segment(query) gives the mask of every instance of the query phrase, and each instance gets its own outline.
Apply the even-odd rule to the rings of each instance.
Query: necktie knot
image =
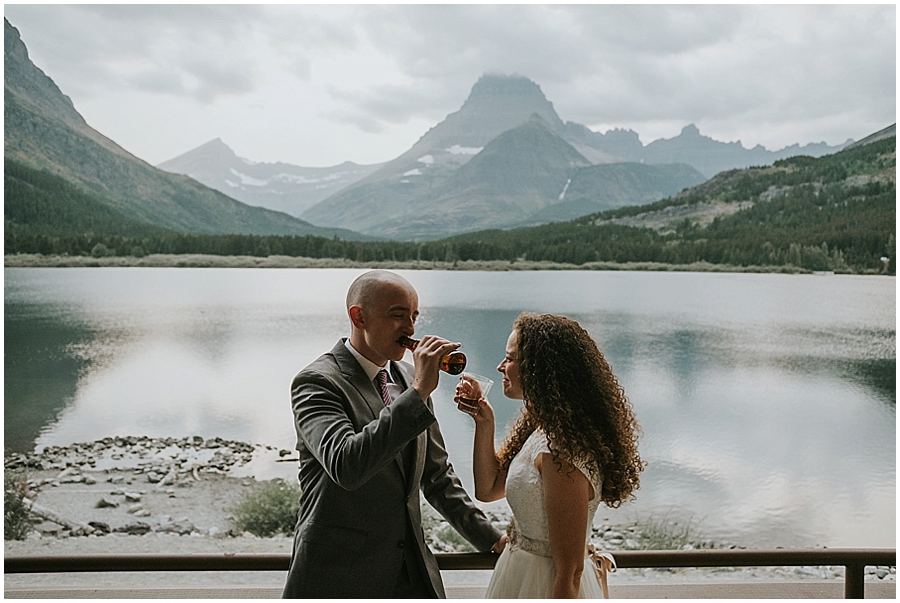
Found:
[[[389,406],[391,404],[392,400],[387,388],[387,383],[388,375],[386,369],[380,369],[376,375],[375,382],[376,384],[385,406]]]

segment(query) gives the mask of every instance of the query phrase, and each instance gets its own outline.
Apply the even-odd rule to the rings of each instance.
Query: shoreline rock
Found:
[[[235,503],[242,488],[252,485],[255,480],[230,476],[233,469],[247,465],[256,455],[277,453],[282,458],[289,455],[289,451],[218,438],[161,438],[126,436],[61,446],[49,446],[33,453],[16,453],[6,458],[4,464],[7,473],[23,472],[30,511],[43,521],[36,529],[44,535],[61,537],[117,534],[143,535],[153,531],[158,532],[212,536],[230,532],[224,524],[228,517],[228,506]],[[219,507],[199,504],[194,509],[205,521],[197,523],[181,512],[176,520],[165,510],[169,507],[181,508],[189,505],[175,504],[171,499],[191,499],[191,490],[201,485],[222,491],[218,497],[224,502]]]
[[[178,438],[156,438],[145,436],[118,436],[85,443],[74,443],[68,446],[46,446],[40,452],[26,453],[15,453],[4,459],[5,470],[29,469],[62,470],[58,477],[68,482],[79,481],[79,470],[86,472],[108,469],[140,469],[137,473],[161,474],[164,470],[163,477],[147,479],[153,484],[168,478],[172,481],[176,476],[171,472],[183,473],[200,471],[224,474],[235,465],[245,464],[251,460],[253,453],[261,448],[276,450],[271,446],[254,445],[244,442],[225,440],[218,437],[207,439],[198,436]],[[286,455],[290,452],[281,450],[279,454]]]

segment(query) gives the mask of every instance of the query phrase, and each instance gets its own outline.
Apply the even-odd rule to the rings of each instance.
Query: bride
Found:
[[[613,508],[630,498],[639,485],[639,475],[644,466],[637,449],[639,427],[631,406],[596,343],[577,322],[562,316],[524,313],[517,318],[506,346],[506,356],[497,368],[503,375],[503,393],[507,398],[524,400],[524,411],[499,451],[495,451],[495,421],[492,407],[483,397],[476,381],[463,377],[455,396],[459,409],[473,416],[475,423],[473,462],[476,499],[487,503],[506,497],[513,514],[508,531],[508,543],[497,562],[487,591],[486,598],[602,598],[586,547],[594,515],[601,502]]]

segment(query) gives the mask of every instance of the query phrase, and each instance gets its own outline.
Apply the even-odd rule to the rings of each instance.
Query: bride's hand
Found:
[[[489,421],[493,422],[494,416],[493,409],[489,403],[482,395],[481,389],[477,381],[469,379],[464,376],[457,386],[454,400],[459,410],[468,414],[474,418],[476,422]]]

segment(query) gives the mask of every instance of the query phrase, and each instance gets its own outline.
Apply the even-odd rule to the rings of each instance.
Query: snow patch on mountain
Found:
[[[569,186],[571,183],[571,178],[569,178],[566,183],[562,191],[558,197],[558,201],[563,201],[567,190]]]
[[[448,152],[455,155],[475,155],[482,151],[484,147],[463,147],[457,144],[445,149]]]
[[[260,180],[239,172],[233,168],[228,169],[234,175],[241,179],[241,184],[247,186],[251,186],[262,187],[268,184],[268,180]]]

